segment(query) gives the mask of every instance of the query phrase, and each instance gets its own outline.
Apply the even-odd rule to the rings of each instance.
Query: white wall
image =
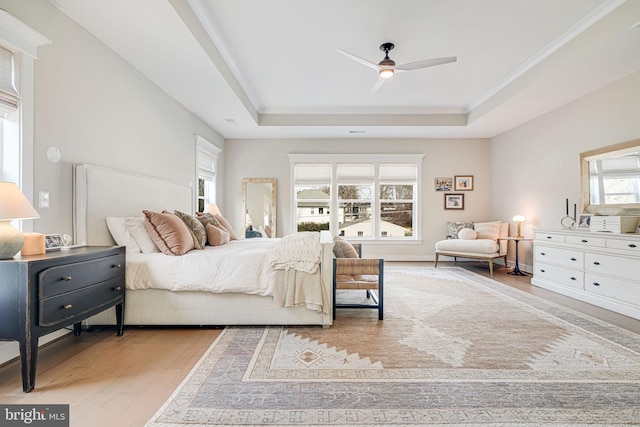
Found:
[[[50,192],[51,207],[47,209],[37,208],[42,218],[34,221],[34,231],[46,233],[72,233],[72,163],[93,163],[160,177],[185,184],[195,181],[195,133],[217,145],[224,146],[222,137],[169,96],[101,42],[45,0],[22,1],[0,0],[0,7],[52,40],[52,44],[39,47],[35,68],[34,201],[39,191]],[[58,146],[63,156],[59,163],[51,163],[45,158],[48,146]]]
[[[387,259],[412,260],[434,260],[434,244],[446,235],[446,221],[482,221],[507,218],[492,218],[491,213],[491,182],[489,141],[485,139],[446,139],[404,140],[380,139],[373,140],[361,139],[354,140],[311,139],[307,140],[226,140],[225,150],[227,168],[225,178],[225,200],[223,213],[229,219],[236,230],[242,230],[243,219],[242,206],[242,178],[277,178],[277,225],[278,237],[292,233],[292,216],[290,172],[288,154],[341,154],[360,153],[383,154],[425,154],[422,168],[422,204],[421,209],[422,241],[418,243],[406,243],[402,244],[370,242],[365,245],[363,251],[365,256],[383,256]],[[465,210],[444,210],[444,193],[434,191],[434,178],[455,175],[475,175],[475,190],[465,192]]]
[[[640,73],[636,73],[501,135],[491,139],[492,185],[493,189],[492,212],[497,217],[511,218],[517,214],[523,214],[528,220],[523,225],[524,236],[532,237],[534,228],[561,228],[560,221],[565,214],[565,199],[570,200],[570,215],[573,215],[573,204],[577,204],[580,215],[580,173],[579,156],[581,152],[630,140],[640,138],[640,125],[638,105],[640,105]],[[530,271],[532,263],[531,243],[520,243],[520,262]],[[509,257],[513,260],[513,250]]]

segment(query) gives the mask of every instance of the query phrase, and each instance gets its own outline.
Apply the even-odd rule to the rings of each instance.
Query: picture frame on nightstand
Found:
[[[45,246],[47,251],[58,250],[64,246],[65,246],[63,240],[62,235],[60,234],[49,234],[45,235]]]

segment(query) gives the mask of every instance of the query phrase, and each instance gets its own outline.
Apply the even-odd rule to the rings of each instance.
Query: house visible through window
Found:
[[[293,189],[295,226],[297,231],[307,231],[330,230],[331,234],[368,239],[417,239],[418,182],[420,183],[422,155],[290,155]]]

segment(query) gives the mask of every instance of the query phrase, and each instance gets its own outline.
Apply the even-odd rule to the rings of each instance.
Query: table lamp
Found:
[[[9,182],[0,182],[0,259],[9,259],[14,257],[22,248],[24,241],[24,235],[17,229],[11,225],[11,220],[30,219],[39,218],[39,215],[15,183]]]
[[[521,223],[527,220],[526,219],[524,216],[520,215],[515,215],[512,220],[517,223],[517,233],[515,237],[518,238],[522,238],[525,237],[521,235]]]
[[[205,211],[212,214],[213,215],[219,215],[221,214],[220,210],[217,205],[218,204],[208,204],[205,209]]]

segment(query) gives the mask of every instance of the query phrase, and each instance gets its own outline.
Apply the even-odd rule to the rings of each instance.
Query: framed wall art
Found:
[[[474,188],[474,177],[471,175],[463,175],[459,176],[454,176],[454,191],[472,191]]]
[[[455,209],[464,210],[464,194],[446,193],[444,200],[444,209]]]
[[[453,178],[449,177],[438,177],[436,178],[435,179],[435,191],[452,191],[453,189]]]

